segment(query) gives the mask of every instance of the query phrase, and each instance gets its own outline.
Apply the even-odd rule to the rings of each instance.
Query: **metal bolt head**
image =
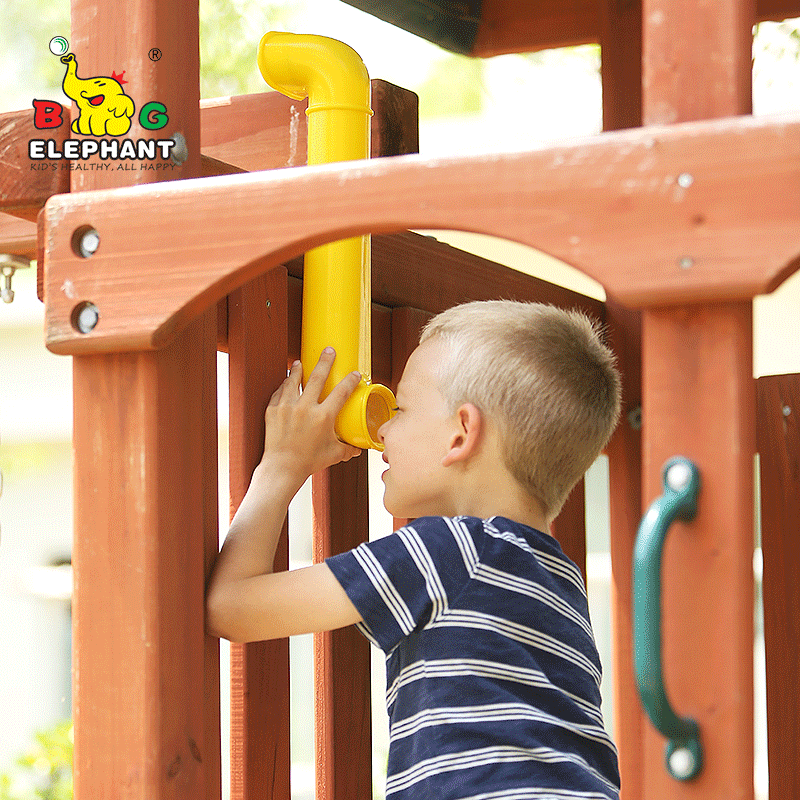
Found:
[[[78,240],[77,245],[80,256],[84,258],[89,258],[95,254],[99,246],[100,242],[99,234],[94,228],[89,228],[82,233]]]
[[[681,779],[685,779],[693,773],[695,768],[695,756],[689,748],[683,747],[679,747],[670,753],[668,762],[670,770],[674,777]]]
[[[688,256],[684,256],[679,259],[678,263],[681,269],[690,269],[695,263],[693,258]]]
[[[683,490],[689,484],[692,474],[690,467],[686,464],[682,462],[677,462],[669,467],[666,473],[666,483],[672,490],[678,492]]]
[[[678,185],[682,188],[689,188],[693,184],[694,180],[692,175],[684,172],[679,175],[677,179]]]
[[[175,144],[170,153],[170,160],[175,164],[179,166],[183,164],[188,159],[189,151],[185,137],[182,133],[178,132],[172,138]]]
[[[72,310],[71,320],[73,327],[79,332],[83,334],[88,334],[95,328],[99,321],[99,310],[94,303],[87,301],[79,304]]]
[[[788,417],[791,413],[792,409],[788,405],[784,405],[782,409],[783,416]]]

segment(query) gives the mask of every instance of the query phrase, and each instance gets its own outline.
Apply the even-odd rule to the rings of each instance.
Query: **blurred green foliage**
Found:
[[[73,726],[71,721],[67,720],[50,729],[36,734],[35,741],[30,750],[17,758],[11,770],[5,773],[0,773],[0,800],[72,800],[73,794],[72,766],[73,746]]]

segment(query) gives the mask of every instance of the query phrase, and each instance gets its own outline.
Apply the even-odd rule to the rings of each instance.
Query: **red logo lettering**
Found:
[[[49,129],[59,127],[63,121],[63,106],[55,101],[43,100],[33,100],[33,105],[35,110],[34,119],[34,126],[38,129]]]

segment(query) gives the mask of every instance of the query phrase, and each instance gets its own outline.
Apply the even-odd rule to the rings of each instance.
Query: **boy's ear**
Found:
[[[481,412],[473,403],[463,403],[454,414],[453,430],[449,442],[449,449],[442,461],[442,466],[449,466],[454,463],[466,461],[476,452],[483,433],[484,421]]]

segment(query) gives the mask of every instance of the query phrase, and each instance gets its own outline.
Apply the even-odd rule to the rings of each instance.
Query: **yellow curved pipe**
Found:
[[[329,345],[335,348],[337,357],[323,392],[323,397],[349,372],[357,370],[363,375],[361,382],[337,418],[336,431],[340,439],[361,448],[384,449],[377,439],[377,428],[392,416],[395,399],[388,387],[371,383],[371,313],[370,236],[361,236],[324,245],[306,252],[304,265],[303,316],[301,352],[304,384],[324,348]],[[270,32],[262,37],[258,50],[258,65],[264,79],[273,88],[294,99],[301,100],[308,96],[308,165],[369,158],[370,126],[370,81],[365,65],[354,50],[341,42],[323,36]]]

